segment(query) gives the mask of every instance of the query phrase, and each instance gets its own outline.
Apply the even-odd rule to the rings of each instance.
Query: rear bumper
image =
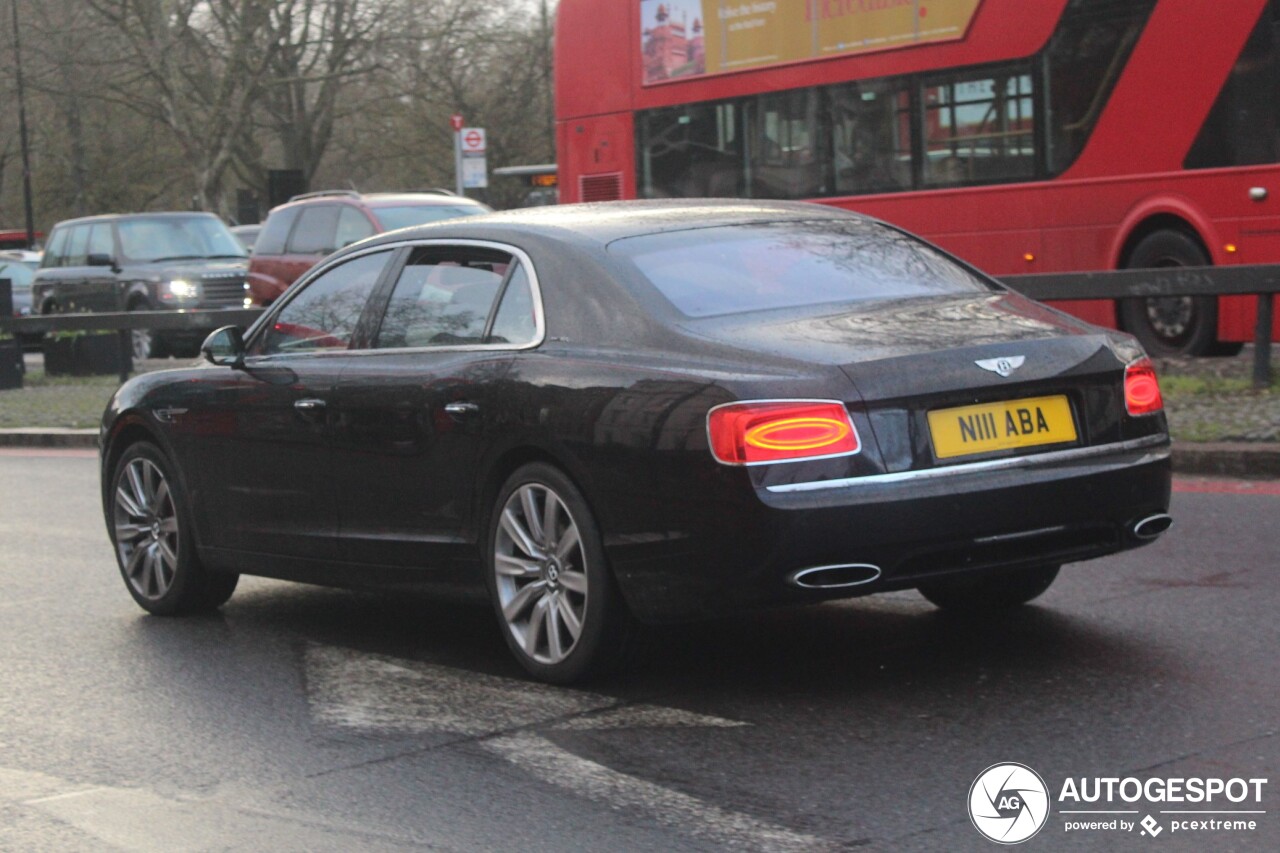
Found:
[[[757,489],[754,504],[737,503],[733,518],[707,520],[664,548],[610,548],[610,556],[621,590],[638,617],[650,621],[702,618],[746,608],[793,602],[809,602],[907,588],[943,574],[1084,560],[1147,544],[1131,532],[1135,521],[1168,510],[1171,486],[1169,439],[1162,435],[1116,444],[922,471]],[[836,590],[806,590],[788,583],[788,577],[809,567],[864,563],[881,569],[875,580]]]

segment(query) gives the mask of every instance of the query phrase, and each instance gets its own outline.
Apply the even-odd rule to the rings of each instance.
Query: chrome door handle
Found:
[[[298,410],[306,412],[312,412],[323,409],[327,406],[327,402],[321,399],[308,398],[295,401],[294,406]]]
[[[480,410],[478,404],[467,402],[454,402],[445,405],[444,410],[448,414],[457,416],[475,414]]]

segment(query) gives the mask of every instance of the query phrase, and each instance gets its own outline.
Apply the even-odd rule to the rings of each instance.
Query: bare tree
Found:
[[[276,57],[277,45],[264,35],[271,33],[273,9],[277,4],[271,0],[85,0],[121,33],[128,47],[124,75],[113,87],[119,102],[167,127],[181,147],[188,164],[195,203],[203,209],[223,210],[223,184],[262,82]]]
[[[277,3],[272,15],[271,39],[276,49],[262,88],[261,106],[269,126],[278,139],[285,168],[302,170],[308,182],[313,178],[331,140],[341,91],[351,80],[375,69],[386,3],[367,0],[289,0]]]

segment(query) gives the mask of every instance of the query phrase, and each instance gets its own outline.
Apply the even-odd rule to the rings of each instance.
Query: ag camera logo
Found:
[[[969,791],[968,808],[972,823],[981,834],[993,842],[1008,845],[1021,843],[1036,835],[1045,824],[1050,813],[1050,800],[1046,784],[1040,775],[1025,765],[1010,762],[995,764],[983,771],[974,781]]]

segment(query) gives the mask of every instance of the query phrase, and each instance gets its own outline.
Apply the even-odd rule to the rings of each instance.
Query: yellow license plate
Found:
[[[1017,448],[1076,441],[1077,434],[1069,402],[1064,395],[1051,396],[937,410],[927,414],[935,455],[940,459]]]

